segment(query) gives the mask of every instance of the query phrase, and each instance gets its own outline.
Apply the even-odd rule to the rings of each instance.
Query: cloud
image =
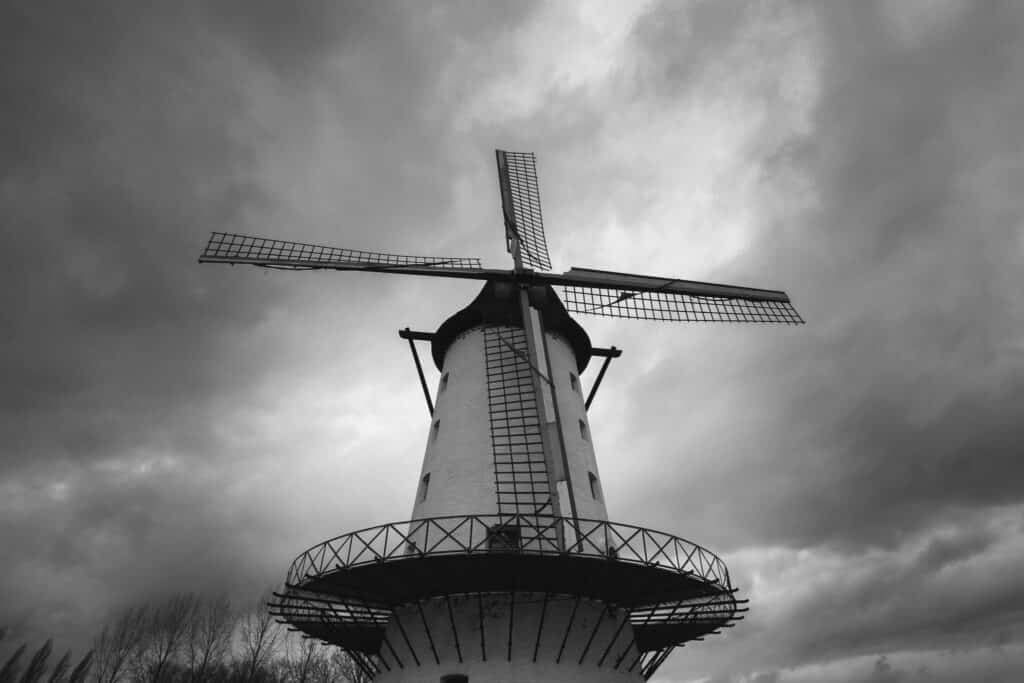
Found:
[[[771,125],[754,129],[744,150],[759,191],[748,195],[758,226],[719,273],[786,288],[810,324],[797,330],[686,330],[686,340],[658,339],[674,348],[629,382],[630,405],[612,451],[640,453],[652,466],[616,469],[629,485],[613,493],[636,522],[678,531],[723,552],[741,586],[751,586],[752,615],[721,641],[723,676],[749,676],[751,671],[855,652],[880,653],[941,642],[979,648],[1007,624],[1020,623],[1019,597],[1006,578],[1021,563],[1010,530],[980,530],[977,521],[1018,509],[1022,500],[1018,416],[1024,371],[1016,346],[1024,325],[1012,282],[1020,261],[1020,202],[1011,188],[1020,172],[1020,144],[1012,131],[1024,104],[1014,83],[1021,73],[1020,14],[1012,5],[954,8],[925,24],[893,15],[892,5],[816,8],[786,3],[762,5],[762,13],[717,4],[694,11],[665,6],[652,11],[639,38],[651,57],[652,91],[674,103],[731,89],[745,95],[746,111],[775,110]],[[761,51],[760,81],[719,67],[715,58],[752,47],[749,38],[768,25],[791,27],[788,48],[812,61],[811,115],[806,119],[770,85],[789,75],[782,52]],[[773,572],[745,579],[745,551],[776,542],[807,564],[807,611],[768,618],[774,626],[758,629],[758,611],[773,610],[759,590],[773,583],[792,597],[796,584]],[[987,557],[996,569],[984,583],[990,594],[926,588],[941,577],[958,575],[964,556]],[[736,642],[752,630],[771,644],[755,654]],[[714,667],[719,642],[687,654]],[[679,657],[665,664],[665,680],[689,670]],[[718,89],[701,87],[711,72],[719,77]],[[817,562],[834,557],[835,573]]]
[[[690,475],[666,486],[647,477],[640,485],[661,489],[663,507],[684,518],[726,521],[729,543],[753,543],[775,538],[790,544],[891,544],[959,507],[982,507],[1021,501],[1017,416],[1024,372],[1014,341],[1024,330],[1024,317],[1011,284],[1019,257],[1019,200],[1011,198],[1008,172],[1019,165],[1019,145],[1011,130],[1024,104],[1011,85],[1021,66],[1020,52],[1008,49],[1020,20],[1008,5],[968,11],[929,39],[908,43],[894,39],[887,18],[869,5],[813,12],[820,87],[809,128],[792,127],[774,146],[751,145],[762,183],[762,225],[727,270],[780,280],[810,323],[799,330],[690,331],[684,357],[700,364],[667,358],[634,386],[640,398],[626,420],[655,443],[657,434],[677,432],[681,446],[663,455],[666,464],[685,461]],[[664,40],[649,50],[671,63],[674,42]],[[779,78],[781,62],[767,61]],[[688,416],[680,434],[676,418]],[[801,192],[782,202],[793,188]]]
[[[254,587],[280,579],[290,557],[318,539],[408,514],[426,418],[396,327],[429,329],[474,295],[464,284],[330,273],[269,273],[194,264],[209,229],[404,253],[481,255],[489,266],[505,263],[490,153],[494,146],[538,151],[548,232],[557,268],[580,265],[782,288],[789,291],[809,325],[787,329],[584,320],[596,343],[623,347],[590,414],[605,488],[615,520],[676,532],[721,552],[752,601],[749,620],[668,660],[658,680],[951,680],[945,671],[1007,673],[1020,658],[1020,448],[1024,309],[1016,295],[1021,257],[1021,13],[1013,3],[642,3],[609,11],[598,4],[416,7],[387,3],[195,3],[154,9],[107,1],[79,10],[41,1],[19,10],[0,29],[12,56],[0,65],[6,113],[0,178],[2,313],[0,420],[6,443],[0,471],[1,619],[26,636],[81,638],[105,610],[181,588]]]
[[[395,513],[391,497],[368,502],[345,481],[362,469],[361,482],[404,501],[401,470],[421,447],[416,436],[381,418],[381,406],[421,418],[415,394],[400,391],[410,374],[398,343],[366,349],[365,338],[393,338],[397,326],[444,316],[377,278],[345,280],[330,288],[316,275],[296,278],[196,265],[195,260],[209,230],[237,231],[405,252],[438,253],[451,238],[423,225],[444,224],[450,203],[444,108],[428,100],[450,46],[437,38],[449,28],[470,31],[517,16],[449,12],[422,17],[380,3],[371,10],[321,3],[237,5],[190,2],[154,10],[108,1],[81,11],[44,2],[18,10],[2,30],[13,55],[0,68],[9,107],[0,140],[7,151],[0,173],[0,204],[3,214],[3,318],[0,419],[6,445],[0,472],[4,508],[0,621],[15,623],[23,636],[80,639],[109,609],[165,591],[228,587],[243,592],[280,579],[299,542],[314,541]],[[382,307],[354,305],[378,295]]]

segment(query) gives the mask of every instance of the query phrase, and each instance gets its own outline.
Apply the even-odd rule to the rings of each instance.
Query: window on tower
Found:
[[[425,501],[427,497],[430,479],[430,474],[428,473],[423,476],[421,481],[419,501]]]
[[[445,372],[442,376],[440,382],[439,393],[444,391],[447,386],[449,376],[449,372]]]
[[[580,419],[579,422],[579,427],[581,438],[589,441],[590,437],[589,438],[589,433],[587,425],[584,420]]]
[[[574,373],[570,372],[569,374],[570,380],[570,384],[573,391],[579,392],[579,382],[578,378]]]
[[[598,479],[596,475],[592,472],[588,472],[589,481],[591,494],[594,500],[600,500],[600,487]]]
[[[439,431],[440,423],[439,419],[434,422],[431,435],[432,439],[436,439],[438,435]]]

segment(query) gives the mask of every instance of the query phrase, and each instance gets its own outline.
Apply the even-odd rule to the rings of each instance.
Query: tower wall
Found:
[[[483,325],[465,331],[449,347],[445,356],[413,508],[412,519],[449,515],[496,514],[509,511],[508,505],[499,510],[499,486],[508,489],[508,475],[498,476],[493,435],[494,421],[491,405],[497,398],[488,389],[488,364],[493,365],[490,377],[493,387],[495,374],[494,365],[498,361],[509,367],[524,361],[507,345],[515,345],[515,336],[522,329],[508,326],[490,326],[490,342]],[[566,454],[579,518],[607,520],[602,487],[593,448],[591,430],[584,405],[585,398],[573,350],[561,336],[547,332],[546,337],[552,381],[561,419]],[[567,501],[561,510],[564,516],[570,516]],[[550,507],[541,514],[552,514]],[[514,428],[513,439],[520,438]]]

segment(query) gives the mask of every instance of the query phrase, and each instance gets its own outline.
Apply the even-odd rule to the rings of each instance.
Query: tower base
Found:
[[[532,593],[454,596],[426,601],[396,610],[385,631],[380,664],[390,667],[377,673],[374,680],[380,683],[406,683],[443,680],[444,675],[463,674],[468,682],[507,683],[603,683],[643,681],[641,661],[627,610],[610,608],[598,601],[574,597]]]
[[[283,591],[272,604],[273,614],[308,635],[343,648],[369,678],[379,681],[439,681],[461,683],[466,680],[499,681],[648,681],[675,647],[727,628],[743,613],[723,561],[702,547],[661,532],[604,521],[530,515],[461,515],[387,524],[343,535],[309,549],[293,562]]]

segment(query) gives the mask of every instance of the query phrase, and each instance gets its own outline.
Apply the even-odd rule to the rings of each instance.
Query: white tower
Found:
[[[640,681],[648,679],[675,646],[728,626],[740,610],[724,564],[709,551],[674,536],[608,521],[580,377],[597,350],[551,289],[489,282],[469,306],[447,319],[434,334],[415,333],[431,342],[433,360],[441,373],[410,521],[350,533],[314,547],[299,557],[289,572],[287,588],[275,605],[280,617],[307,633],[344,647],[371,677],[382,683],[440,682],[537,683]]]
[[[442,373],[411,519],[450,518],[455,524],[469,516],[490,552],[517,551],[525,543],[556,554],[575,529],[554,526],[555,513],[565,514],[574,508],[579,519],[608,520],[579,377],[591,357],[588,335],[566,313],[551,290],[533,289],[534,307],[544,319],[545,331],[537,370],[532,366],[517,288],[490,282],[470,306],[446,321],[432,339],[432,353]],[[625,658],[638,656],[627,612],[611,609],[599,600],[541,591],[518,591],[514,575],[499,592],[434,599],[401,611],[385,631],[392,643],[408,641],[428,655],[418,669],[395,668],[378,676],[382,682],[439,681],[446,675],[462,675],[477,681],[614,681],[643,680],[639,671],[622,668]],[[457,549],[470,541],[466,526],[434,548],[425,532],[411,534],[417,546],[429,544],[431,552]],[[561,440],[565,448],[544,448],[546,439]],[[544,455],[561,450],[566,456],[558,462]],[[558,415],[568,428],[557,434]],[[536,379],[541,379],[540,402],[536,398]]]
[[[445,321],[435,333],[415,333],[415,338],[429,340],[441,378],[435,409],[419,372],[431,411],[428,440],[411,519],[345,534],[308,549],[293,562],[272,612],[298,630],[344,649],[367,676],[383,683],[436,680],[442,683],[541,683],[634,681],[648,679],[675,647],[732,625],[740,612],[725,564],[710,551],[671,535],[609,521],[579,377],[595,354],[606,356],[597,385],[611,354],[591,346],[588,336],[567,312],[664,321],[803,323],[785,292],[580,268],[553,274],[546,246],[533,155],[496,151],[507,246],[515,264],[512,270],[484,269],[478,259],[406,256],[329,247],[226,233],[213,233],[199,261],[298,270],[343,270],[482,280],[486,283],[474,302]],[[561,287],[565,306],[554,292]]]

